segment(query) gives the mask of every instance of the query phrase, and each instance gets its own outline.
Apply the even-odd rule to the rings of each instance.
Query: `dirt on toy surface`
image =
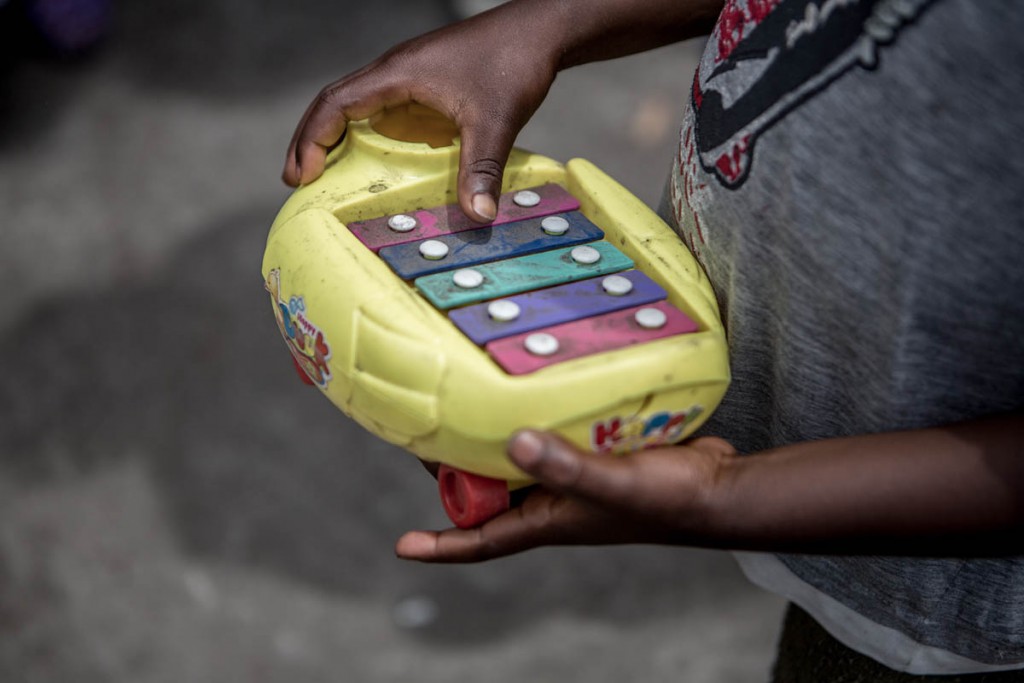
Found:
[[[476,566],[428,566],[395,560],[392,543],[406,529],[446,526],[435,484],[413,457],[370,436],[297,378],[259,275],[266,232],[287,192],[277,176],[292,127],[319,86],[371,59],[390,44],[449,20],[450,5],[414,2],[364,3],[337,22],[336,2],[252,3],[238,16],[235,3],[159,0],[152,3],[116,3],[108,41],[84,63],[70,64],[26,57],[3,72],[0,90],[11,94],[0,134],[0,204],[5,210],[0,246],[0,353],[7,361],[0,377],[0,681],[64,682],[381,681],[749,681],[765,679],[783,605],[746,583],[728,554],[669,548],[549,549]],[[683,45],[632,60],[566,72],[519,142],[557,158],[586,155],[648,202],[656,203],[672,152],[674,107],[681,107],[697,48]]]

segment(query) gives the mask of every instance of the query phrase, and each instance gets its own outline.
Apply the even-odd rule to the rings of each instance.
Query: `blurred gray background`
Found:
[[[438,681],[685,681],[692,683],[766,680],[782,602],[746,584],[728,554],[669,548],[549,549],[478,566],[433,568],[394,559],[392,543],[405,529],[445,525],[433,482],[412,457],[366,434],[297,380],[266,301],[259,270],[265,234],[287,191],[277,179],[293,125],[320,86],[364,64],[395,42],[454,20],[453,8],[441,1],[333,2],[313,0],[152,0],[115,3],[107,41],[82,59],[56,58],[35,41],[7,41],[0,81],[0,422],[0,682]],[[700,45],[685,44],[564,73],[518,144],[559,159],[588,157],[649,203],[657,203],[673,152],[677,124]]]

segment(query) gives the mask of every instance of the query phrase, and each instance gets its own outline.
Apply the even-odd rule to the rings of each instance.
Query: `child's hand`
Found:
[[[723,0],[530,0],[514,0],[488,12],[400,44],[370,64],[323,89],[305,113],[293,137],[282,176],[292,186],[313,181],[323,172],[326,153],[340,141],[348,121],[362,119],[389,107],[411,102],[421,103],[449,117],[461,131],[461,155],[458,182],[459,203],[468,216],[483,223],[493,218],[506,160],[516,136],[544,99],[558,70],[580,64],[632,54],[709,32],[722,8]]]
[[[723,465],[737,454],[730,444],[718,438],[699,438],[681,446],[643,451],[624,457],[603,456],[584,452],[553,435],[531,431],[519,433],[509,445],[510,460],[542,485],[519,506],[476,529],[435,532],[416,531],[405,534],[397,543],[396,552],[401,558],[435,562],[475,562],[512,554],[543,545],[593,545],[619,543],[693,543],[704,525],[702,514]]]
[[[542,485],[521,506],[495,518],[477,529],[406,533],[396,544],[399,557],[436,562],[471,562],[507,555],[543,545],[663,543],[776,552],[919,555],[945,557],[1020,555],[1024,546],[1024,415],[1008,414],[940,427],[802,442],[743,457],[721,438],[699,438],[680,446],[648,450],[619,458],[585,453],[550,434],[523,432],[513,439],[508,452],[513,462]]]
[[[384,108],[410,102],[419,102],[449,117],[461,130],[461,155],[458,182],[458,201],[468,216],[483,223],[494,218],[506,160],[517,134],[540,105],[554,79],[564,37],[553,11],[543,10],[544,4],[534,4],[527,8],[512,4],[400,44],[367,66],[325,87],[306,111],[293,136],[282,175],[288,185],[312,182],[323,173],[326,153],[340,141],[348,121],[366,118]]]

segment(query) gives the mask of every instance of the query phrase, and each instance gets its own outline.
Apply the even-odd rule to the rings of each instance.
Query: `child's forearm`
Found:
[[[706,534],[717,546],[807,553],[1004,554],[1024,552],[1024,418],[1014,415],[946,427],[800,443],[757,455],[733,459],[725,465],[709,500]]]
[[[556,15],[560,24],[558,31],[562,46],[562,56],[558,65],[559,70],[581,64],[634,54],[709,33],[723,7],[724,0],[562,0],[554,4],[549,0],[524,0],[520,9],[528,14],[536,9],[558,7]]]

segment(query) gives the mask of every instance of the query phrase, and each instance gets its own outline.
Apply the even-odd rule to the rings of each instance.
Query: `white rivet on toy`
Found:
[[[543,219],[541,223],[542,230],[547,234],[555,236],[560,236],[565,234],[569,228],[569,224],[567,220],[560,216],[550,216]]]
[[[659,329],[667,323],[667,316],[662,310],[655,308],[642,308],[636,312],[634,318],[639,325],[646,329]]]
[[[513,199],[514,203],[522,207],[534,207],[540,203],[540,196],[535,192],[529,190],[525,190],[514,193]]]
[[[524,341],[524,346],[531,354],[539,356],[550,356],[557,352],[559,348],[558,340],[553,335],[546,333],[535,333],[526,337]]]
[[[409,232],[416,228],[417,222],[415,218],[409,215],[403,214],[398,214],[389,218],[387,224],[391,230],[402,233]]]
[[[593,264],[600,260],[601,256],[600,252],[596,248],[584,245],[573,248],[570,253],[573,260],[578,263],[586,265]]]
[[[427,240],[420,245],[419,250],[422,256],[429,260],[440,260],[447,256],[449,252],[449,247],[443,242],[436,240]]]
[[[605,292],[614,296],[623,296],[631,292],[633,288],[633,283],[628,279],[620,275],[612,275],[602,279],[602,286]]]
[[[496,321],[503,322],[514,320],[520,316],[520,308],[515,302],[502,299],[491,302],[487,308],[489,316]]]
[[[478,287],[483,283],[484,277],[479,271],[472,269],[459,269],[454,272],[452,277],[454,284],[461,288],[470,289]]]

